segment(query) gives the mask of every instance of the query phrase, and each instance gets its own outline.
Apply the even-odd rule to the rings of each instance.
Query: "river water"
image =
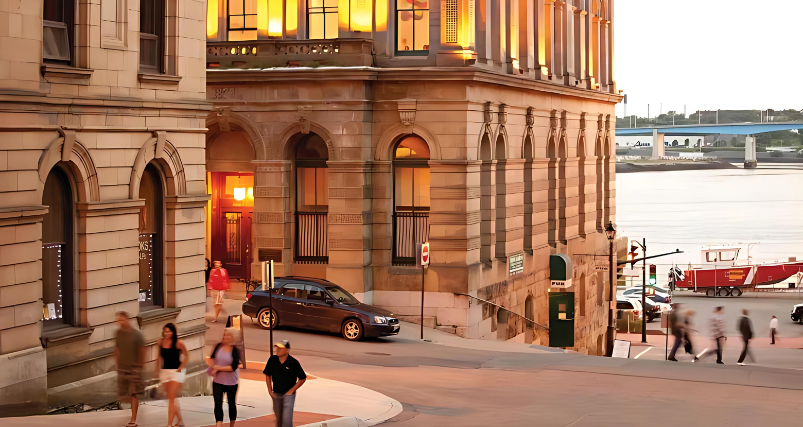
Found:
[[[787,258],[794,255],[803,260],[803,164],[760,164],[758,169],[747,170],[741,169],[625,173],[617,174],[617,226],[620,234],[633,239],[647,238],[648,255],[669,252],[679,249],[685,253],[656,259],[659,285],[666,282],[666,272],[671,264],[677,264],[683,268],[701,261],[700,249],[706,245],[759,243],[750,249],[750,255],[754,260]],[[738,258],[746,260],[747,254],[744,249]]]

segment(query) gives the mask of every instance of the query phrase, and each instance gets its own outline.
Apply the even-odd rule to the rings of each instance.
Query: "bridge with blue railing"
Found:
[[[616,136],[630,136],[653,135],[653,150],[652,157],[657,158],[665,155],[664,136],[697,135],[703,136],[717,134],[746,135],[744,168],[755,168],[757,164],[755,134],[779,131],[803,129],[803,122],[768,123],[752,123],[720,124],[661,126],[638,128],[617,128],[615,132]]]

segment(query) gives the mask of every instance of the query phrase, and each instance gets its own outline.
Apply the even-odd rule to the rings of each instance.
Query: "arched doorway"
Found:
[[[207,138],[206,153],[207,187],[211,198],[207,206],[207,238],[206,258],[211,261],[221,261],[231,278],[250,278],[252,257],[251,244],[251,229],[254,201],[254,167],[255,153],[247,132],[232,126],[231,130],[214,132]]]
[[[327,163],[328,157],[328,148],[324,140],[318,134],[310,133],[297,142],[295,153],[296,207],[295,261],[301,263],[328,263],[328,202],[329,179]]]
[[[76,314],[75,271],[75,194],[68,166],[60,161],[49,173],[45,183],[42,204],[48,207],[48,213],[44,216],[42,226],[42,282],[43,326],[44,330],[74,325],[77,318]]]
[[[535,321],[534,314],[534,299],[532,295],[528,295],[525,301],[525,318],[531,320]],[[534,324],[529,321],[525,321],[525,343],[532,343],[534,340]]]
[[[416,135],[409,135],[398,141],[394,149],[393,171],[394,177],[393,247],[393,265],[410,265],[415,264],[415,243],[428,241],[430,202],[430,172],[428,163],[430,156],[430,150],[425,140]]]
[[[139,302],[141,311],[163,307],[164,303],[164,266],[165,211],[164,196],[165,192],[164,181],[159,167],[155,162],[151,162],[145,167],[140,183],[139,196],[145,203],[140,212],[139,231]]]
[[[497,338],[501,340],[508,340],[508,320],[509,316],[508,311],[502,308],[497,308]]]
[[[480,235],[481,243],[480,257],[482,262],[490,262],[492,255],[492,245],[495,238],[495,233],[493,217],[495,201],[495,193],[493,172],[495,164],[493,157],[493,151],[488,133],[485,133],[480,142],[479,159],[481,162],[480,168],[481,204]]]

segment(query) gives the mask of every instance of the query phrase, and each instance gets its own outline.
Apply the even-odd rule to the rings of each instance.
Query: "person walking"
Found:
[[[742,336],[744,343],[744,347],[738,360],[737,365],[741,366],[745,365],[744,361],[749,352],[751,362],[755,363],[755,359],[752,353],[749,349],[749,342],[753,336],[753,332],[752,323],[749,317],[748,309],[742,309],[743,314],[740,319],[739,324],[739,330]]]
[[[692,362],[696,362],[698,358],[695,354],[693,349],[692,338],[692,332],[696,330],[693,329],[693,318],[696,313],[692,310],[685,311],[683,331],[684,348],[687,353],[693,356]]]
[[[683,341],[683,330],[684,322],[680,311],[681,305],[677,303],[673,305],[673,310],[670,312],[668,321],[671,332],[674,337],[674,341],[672,349],[668,356],[668,361],[678,361],[675,357],[677,351]]]
[[[306,374],[298,361],[289,355],[290,345],[289,341],[285,340],[274,344],[277,353],[269,358],[264,369],[268,391],[273,400],[273,408],[277,427],[292,427],[295,393],[306,382]]]
[[[778,323],[778,319],[773,315],[771,320],[770,323],[770,328],[771,344],[774,345],[775,343],[775,338],[777,333]]]
[[[240,356],[239,351],[234,344],[237,340],[238,330],[230,327],[225,329],[221,342],[216,345],[211,355],[205,359],[208,366],[207,372],[213,377],[213,388],[214,414],[217,427],[223,427],[223,395],[226,394],[229,411],[229,426],[234,427],[237,416],[236,398],[239,381],[239,372]]]
[[[162,336],[157,342],[159,353],[156,366],[160,366],[159,377],[161,383],[168,397],[168,420],[167,427],[171,427],[174,419],[177,419],[175,426],[184,426],[177,397],[180,391],[186,376],[186,366],[189,359],[189,353],[183,341],[179,340],[176,327],[173,323],[169,323],[164,326]]]
[[[117,378],[118,394],[122,402],[131,402],[131,417],[127,427],[136,427],[139,401],[144,394],[144,385],[142,377],[142,370],[146,355],[146,350],[141,332],[133,327],[130,322],[130,315],[124,311],[120,311],[115,314],[118,327],[115,338],[115,346],[113,354],[115,364],[117,368]]]
[[[720,306],[715,308],[710,319],[710,324],[712,335],[716,343],[716,350],[711,349],[707,350],[700,355],[700,359],[704,358],[709,355],[715,352],[717,356],[716,364],[725,364],[722,360],[722,354],[724,346],[724,341],[728,339],[725,335],[724,307]]]
[[[207,287],[212,292],[214,310],[215,316],[213,322],[216,322],[222,308],[225,291],[230,290],[229,277],[227,270],[222,267],[222,263],[219,261],[214,261],[213,264],[214,268],[210,272]]]

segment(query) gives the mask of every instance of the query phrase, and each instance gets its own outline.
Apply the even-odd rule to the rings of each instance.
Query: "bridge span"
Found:
[[[614,131],[617,136],[653,135],[653,147],[652,158],[657,158],[665,155],[664,136],[697,135],[703,136],[717,134],[746,135],[744,168],[757,168],[756,143],[754,135],[768,132],[788,130],[803,129],[803,122],[785,122],[783,123],[749,123],[727,124],[687,125],[646,127],[642,128],[618,128]]]

